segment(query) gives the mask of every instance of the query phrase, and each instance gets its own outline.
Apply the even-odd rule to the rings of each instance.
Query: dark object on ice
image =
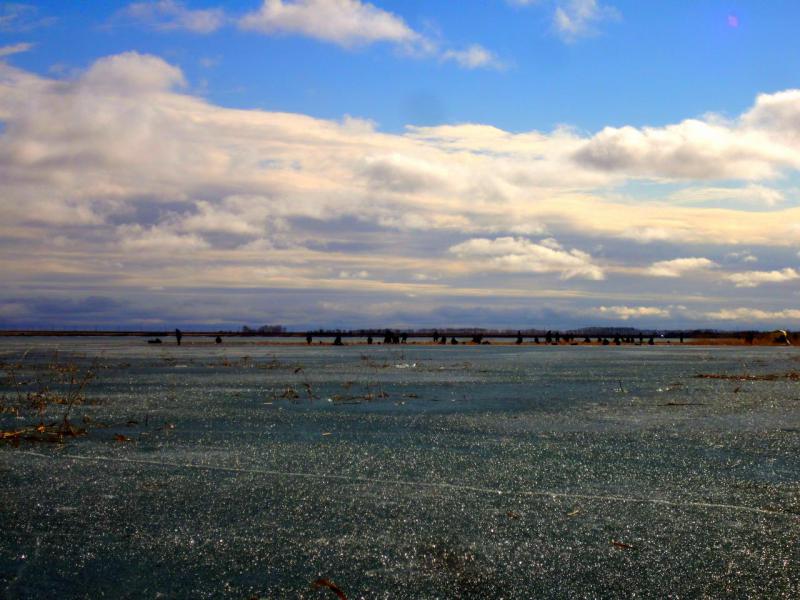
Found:
[[[591,343],[591,340],[589,336],[586,336],[584,339],[584,343],[589,344]]]
[[[619,336],[617,334],[614,339],[614,344],[618,346],[621,345],[621,340]]]
[[[324,578],[320,578],[315,580],[312,584],[314,588],[325,588],[329,589],[336,595],[339,600],[347,600],[347,598],[343,591],[335,584],[331,580]]]
[[[538,345],[539,343],[540,345],[540,341],[538,336],[537,335],[534,339],[534,343]]]
[[[334,340],[333,345],[338,346],[343,346],[341,335],[337,335]]]
[[[311,334],[309,333],[308,333],[305,338],[307,343],[308,344],[310,345],[312,343],[313,339]]]
[[[552,335],[551,331],[547,331],[545,338],[546,343],[549,344],[552,342]]]
[[[523,342],[523,338],[520,330],[517,333],[516,344],[521,345]]]
[[[655,345],[654,338],[652,335],[649,339],[648,344],[649,345]]]
[[[220,344],[222,343],[222,339],[221,336],[216,336],[215,341],[216,344]]]
[[[372,336],[368,336],[367,339],[367,344],[371,345],[372,343],[373,345],[373,340]]]
[[[181,346],[181,340],[183,335],[180,329],[175,328],[175,336],[177,341],[177,345]]]
[[[442,335],[439,342],[440,345],[446,345],[447,341],[447,340],[446,336]]]
[[[680,335],[680,343],[683,344],[684,342],[684,335],[682,332]]]
[[[450,343],[453,345],[457,345],[459,344],[458,340],[454,337],[452,337]]]
[[[406,344],[408,339],[408,335],[407,333],[403,333],[401,337],[401,343]]]
[[[151,339],[146,342],[149,344],[161,344],[162,342],[163,341],[159,338],[154,338],[156,339]]]
[[[775,334],[774,342],[780,344],[791,345],[788,332],[785,330],[777,330],[773,333]]]
[[[433,342],[436,343],[439,341],[439,335],[438,330],[434,330],[433,335]]]
[[[623,542],[612,540],[611,543],[614,547],[621,549],[625,549],[632,550],[636,548],[634,546]]]
[[[472,343],[479,344],[481,344],[483,340],[483,336],[481,335],[473,335],[472,338]]]
[[[601,343],[602,343],[603,346],[606,346],[610,344],[609,340],[605,338],[603,338]]]

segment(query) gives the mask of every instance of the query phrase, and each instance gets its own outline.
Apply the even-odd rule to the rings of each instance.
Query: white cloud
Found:
[[[366,279],[370,276],[369,272],[365,270],[355,271],[356,272],[344,270],[339,272],[339,278],[344,279]]]
[[[770,94],[759,94],[753,107],[742,116],[742,122],[745,127],[763,131],[768,131],[774,136],[792,143],[800,141],[800,90],[794,89]]]
[[[595,32],[597,24],[606,20],[619,18],[619,13],[615,8],[602,4],[596,0],[563,0],[557,5],[553,18],[554,27],[559,36],[566,41],[572,41]]]
[[[575,153],[575,159],[586,166],[611,173],[624,173],[630,176],[695,180],[699,181],[716,179],[753,180],[772,177],[784,166],[800,167],[800,153],[797,148],[781,143],[767,131],[711,121],[691,119],[678,124],[659,128],[607,127],[591,138]]]
[[[166,92],[172,88],[184,85],[185,81],[182,72],[177,68],[154,56],[140,54],[136,52],[127,52],[97,60],[82,78],[82,83],[88,88],[108,94],[117,96],[131,93]]]
[[[126,7],[119,13],[119,17],[130,19],[155,29],[164,31],[183,30],[204,34],[216,31],[223,25],[226,19],[223,9],[188,9],[184,3],[177,0],[154,0],[132,3]]]
[[[447,50],[441,53],[441,59],[444,61],[452,61],[464,68],[471,69],[481,68],[504,69],[505,65],[501,62],[495,54],[478,44],[473,44],[462,50]]]
[[[684,276],[693,272],[705,270],[716,267],[716,263],[706,258],[698,257],[691,257],[660,261],[654,263],[645,270],[646,274],[656,277],[678,278]]]
[[[590,255],[577,249],[567,251],[554,246],[551,239],[548,244],[535,243],[523,238],[503,237],[494,239],[475,238],[451,247],[450,252],[468,261],[478,260],[474,267],[480,270],[495,269],[508,272],[557,273],[564,279],[577,277],[595,280],[605,279],[603,269],[594,263]]]
[[[612,317],[624,320],[628,320],[632,318],[644,318],[648,317],[665,318],[669,318],[671,314],[670,310],[666,308],[643,306],[600,306],[596,311],[599,315]]]
[[[407,45],[419,44],[424,41],[422,36],[410,28],[401,17],[359,0],[264,0],[261,8],[240,18],[239,25],[244,29],[269,34],[298,34],[348,47],[370,44],[383,41]]]
[[[797,270],[790,268],[786,268],[781,270],[765,271],[752,271],[730,274],[725,276],[726,279],[734,283],[736,287],[741,287],[752,288],[767,283],[781,283],[800,279],[800,274]]]
[[[768,321],[773,322],[789,320],[790,321],[800,321],[800,310],[795,309],[773,310],[765,310],[746,307],[739,307],[741,308],[725,309],[705,313],[705,317],[710,319],[731,321],[748,322]]]
[[[780,190],[756,184],[750,184],[742,187],[691,187],[676,192],[670,196],[670,201],[695,203],[712,202],[726,202],[735,201],[744,205],[751,205],[771,207],[777,206],[785,201],[785,194]]]
[[[745,250],[727,253],[725,256],[726,259],[738,262],[747,263],[751,263],[758,262],[758,258],[750,252]]]
[[[5,57],[20,53],[26,52],[33,48],[33,44],[29,43],[19,43],[11,45],[0,46],[0,61]]]
[[[200,237],[193,235],[182,235],[160,227],[151,227],[146,229],[138,225],[118,227],[121,243],[121,247],[125,250],[157,254],[191,252],[207,248],[208,244]]]

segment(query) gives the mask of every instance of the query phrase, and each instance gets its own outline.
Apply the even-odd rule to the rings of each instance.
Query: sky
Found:
[[[221,329],[279,323],[296,330],[321,327],[453,327],[562,328],[618,325],[643,328],[800,329],[800,35],[800,3],[792,1],[654,0],[291,0],[84,2],[0,3],[0,328]]]

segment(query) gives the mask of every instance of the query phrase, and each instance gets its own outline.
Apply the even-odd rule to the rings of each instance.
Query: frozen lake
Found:
[[[11,411],[18,389],[32,390],[53,380],[54,365],[96,366],[98,376],[85,389],[86,400],[72,408],[69,419],[89,432],[60,444],[25,440],[0,445],[0,596],[8,598],[81,597],[336,598],[332,590],[311,586],[319,577],[332,581],[350,598],[709,597],[799,597],[800,585],[800,381],[786,374],[800,372],[800,351],[794,348],[447,346],[265,346],[249,340],[228,340],[219,346],[202,339],[151,347],[138,338],[0,339],[0,384],[6,400],[0,423],[5,431],[39,423],[35,410]],[[45,423],[61,420],[65,405],[43,407]]]

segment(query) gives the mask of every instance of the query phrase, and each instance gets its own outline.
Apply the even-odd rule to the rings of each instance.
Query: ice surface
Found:
[[[143,339],[55,338],[0,340],[4,393],[11,394],[8,372],[29,385],[53,362],[87,365],[99,357],[98,377],[87,389],[87,402],[71,409],[73,423],[88,417],[88,434],[60,445],[26,441],[0,446],[0,596],[11,598],[76,597],[333,598],[331,590],[311,588],[320,576],[334,581],[350,598],[709,597],[798,597],[800,586],[800,382],[787,378],[747,381],[695,377],[699,374],[782,374],[800,370],[800,353],[794,348],[446,346],[268,346],[228,339],[220,346],[193,338],[182,345],[147,346]],[[2,430],[32,424],[38,417],[0,413]],[[58,421],[66,407],[49,406],[44,420]],[[118,433],[132,441],[115,442]]]

